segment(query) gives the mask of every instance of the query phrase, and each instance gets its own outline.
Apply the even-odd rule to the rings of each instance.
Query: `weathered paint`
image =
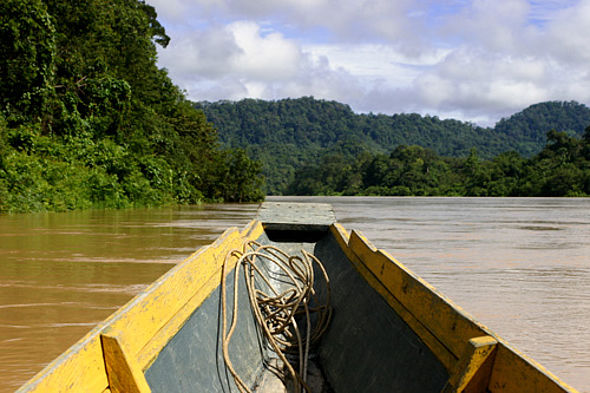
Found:
[[[536,362],[513,349],[503,340],[484,326],[476,321],[459,307],[384,251],[376,249],[362,234],[354,231],[349,235],[338,223],[331,227],[332,233],[347,256],[367,281],[399,314],[437,356],[450,372],[453,377],[461,367],[462,355],[465,346],[471,339],[482,336],[489,336],[497,342],[491,356],[486,359],[476,374],[471,376],[473,384],[468,383],[462,391],[467,392],[476,392],[479,384],[485,384],[482,380],[488,382],[485,392],[500,393],[539,393],[577,392]]]
[[[55,360],[18,390],[17,393],[31,392],[54,393],[85,392],[103,392],[108,387],[108,383],[100,339],[98,335],[104,324],[94,329]]]
[[[152,290],[148,290],[134,302],[123,309],[123,313],[111,324],[113,328],[119,330],[123,333],[130,352],[142,360],[141,365],[144,369],[151,359],[140,351],[152,354],[157,353],[176,332],[186,318],[182,319],[173,319],[178,311],[188,311],[182,307],[194,298],[193,304],[197,306],[207,297],[213,288],[207,284],[213,276],[220,280],[219,272],[227,253],[234,248],[240,248],[245,239],[238,230],[229,230],[211,245],[203,249],[187,259],[178,269],[173,269],[158,280]],[[258,225],[255,231],[249,235],[258,237],[263,229]],[[167,334],[155,336],[160,329],[165,329]],[[154,336],[158,338],[155,342],[151,340]],[[172,326],[166,326],[170,320]]]
[[[367,281],[388,303],[413,330],[439,359],[447,370],[452,370],[458,358],[426,325],[413,314],[412,310],[402,303],[394,294],[396,290],[396,281],[384,282],[383,278],[371,271],[360,257],[352,249],[353,239],[358,238],[358,233],[353,232],[348,239],[342,237],[343,232],[338,226],[334,226],[332,232],[350,261],[351,261],[359,272]],[[358,241],[355,248],[361,255],[361,257],[367,257],[371,254],[359,247]],[[376,250],[370,248],[370,252],[374,255],[379,255],[378,258],[382,259],[384,255],[378,254]],[[391,264],[392,260],[388,260],[387,264]]]
[[[327,231],[332,224],[336,222],[336,218],[331,204],[316,203],[312,204],[306,203],[294,203],[266,202],[260,205],[257,218],[268,230],[311,231],[316,230]]]
[[[499,392],[518,393],[550,393],[577,392],[577,390],[569,386],[552,374],[539,364],[531,359],[509,347],[505,342],[499,340],[497,352],[488,389],[493,393]]]
[[[134,357],[130,356],[127,352],[122,338],[120,333],[108,328],[100,334],[104,354],[107,376],[112,393],[151,393],[151,390],[139,365]]]
[[[223,358],[221,332],[222,328],[221,317],[221,290],[218,286],[190,316],[181,328],[159,353],[157,358],[144,372],[153,393],[179,393],[192,392],[225,393],[238,391],[233,379],[229,375]],[[255,320],[250,309],[248,296],[244,281],[243,271],[240,271],[239,280],[238,323],[231,341],[230,356],[234,367],[244,382],[250,386],[254,384],[257,377],[261,374],[263,362],[263,350],[259,343]],[[226,281],[227,305],[227,317],[228,325],[233,315],[233,295],[235,270],[233,270]]]
[[[216,285],[210,281],[220,270],[226,253],[233,248],[239,248],[245,239],[252,240],[257,238],[264,232],[260,222],[253,221],[241,232],[234,228],[229,229],[212,244],[199,250],[168,272],[75,344],[19,389],[17,393],[32,392],[54,393],[79,392],[103,392],[109,387],[100,336],[106,326],[120,333],[118,337],[125,342],[125,353],[132,358],[136,358],[140,368],[145,369],[164,346],[180,328],[192,310],[200,304],[218,283],[221,275],[217,274]]]
[[[191,282],[191,276],[196,276],[192,288],[186,288],[179,300],[172,305],[174,312],[171,318],[164,309],[161,296],[154,298],[150,305],[155,313],[163,313],[162,320],[166,320],[166,324],[153,334],[148,340],[144,341],[144,345],[138,353],[138,360],[143,369],[147,368],[167,342],[171,339],[194,311],[210,294],[220,283],[221,278],[220,273],[226,254],[233,249],[240,249],[244,241],[258,239],[263,232],[260,222],[252,221],[243,232],[233,232],[234,236],[229,236],[225,239],[221,238],[205,249],[203,253],[189,257],[186,261],[191,261],[191,268],[187,270],[186,281]],[[170,280],[160,293],[166,294],[175,289],[177,285],[184,285],[182,281],[178,284]],[[236,260],[231,260],[227,272],[234,268]]]
[[[324,265],[329,275],[332,291],[331,302],[333,309],[332,320],[328,329],[322,339],[318,351],[321,367],[334,391],[340,393],[370,393],[393,392],[416,393],[439,393],[448,379],[448,372],[439,360],[415,332],[390,305],[387,299],[378,295],[374,288],[360,272],[340,247],[335,236],[329,235],[316,243],[314,253]]]
[[[442,393],[459,393],[463,392],[478,393],[485,393],[489,384],[490,376],[497,344],[497,340],[490,336],[474,337],[468,341],[463,355],[457,364],[455,372],[451,376],[445,388]]]
[[[380,282],[384,284],[388,291],[393,296],[430,332],[436,337],[447,350],[451,352],[452,358],[446,357],[444,352],[437,353],[449,371],[454,369],[456,361],[460,356],[468,340],[473,337],[488,335],[488,329],[475,322],[469,317],[456,305],[442,295],[433,287],[386,253],[378,250],[364,237],[360,233],[353,231],[348,245],[351,250]]]

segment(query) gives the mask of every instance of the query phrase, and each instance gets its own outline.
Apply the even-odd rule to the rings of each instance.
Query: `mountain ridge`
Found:
[[[469,155],[473,148],[477,149],[479,156],[488,159],[506,151],[515,151],[527,158],[541,151],[545,145],[547,132],[554,129],[579,138],[590,123],[590,108],[574,101],[551,101],[535,104],[497,122],[494,127],[481,127],[469,122],[413,113],[402,113],[390,115],[369,113],[356,113],[347,105],[335,101],[319,100],[312,97],[302,97],[270,101],[254,99],[245,99],[238,101],[199,102],[194,105],[203,110],[208,118],[216,127],[223,146],[230,148],[244,148],[252,158],[262,161],[267,182],[267,192],[271,194],[282,193],[296,169],[305,163],[316,162],[326,153],[339,153],[353,157],[365,151],[386,153],[401,145],[416,145],[431,149],[441,156],[463,157]]]

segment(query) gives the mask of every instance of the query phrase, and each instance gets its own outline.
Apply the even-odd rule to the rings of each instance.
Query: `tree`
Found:
[[[219,161],[217,178],[222,186],[218,190],[215,195],[221,200],[229,202],[235,202],[258,201],[263,199],[264,195],[260,190],[263,180],[261,173],[261,165],[258,161],[251,161],[243,149],[234,149],[223,153],[222,154]]]
[[[56,48],[55,37],[55,29],[43,1],[39,0],[3,0],[0,4],[0,34],[1,38],[0,43],[0,110],[7,114],[10,123],[21,123],[39,118],[44,112],[47,99],[51,95]]]
[[[0,181],[1,211],[61,210],[93,207],[120,207],[177,203],[198,203],[204,200],[256,200],[261,198],[258,166],[244,154],[220,150],[216,132],[201,110],[194,108],[181,91],[156,64],[156,45],[166,46],[170,40],[158,20],[155,9],[141,0],[6,0],[0,3],[0,32],[3,38],[0,42]],[[228,179],[218,176],[222,172],[231,175]]]

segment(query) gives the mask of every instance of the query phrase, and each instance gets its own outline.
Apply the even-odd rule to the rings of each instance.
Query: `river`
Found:
[[[590,336],[586,333],[590,322],[590,199],[512,198],[416,198],[315,197],[301,198],[273,197],[267,200],[325,202],[333,203],[339,221],[347,228],[360,229],[375,245],[388,251],[491,329],[582,392],[590,393]],[[0,216],[0,393],[13,391],[88,331],[171,267],[202,245],[209,243],[230,226],[242,227],[255,216],[257,204],[245,204],[174,208],[113,211],[94,211]]]

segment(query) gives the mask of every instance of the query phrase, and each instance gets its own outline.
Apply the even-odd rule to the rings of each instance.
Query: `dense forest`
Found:
[[[400,145],[389,154],[362,153],[352,161],[340,153],[324,154],[319,163],[305,165],[297,169],[293,180],[288,186],[286,193],[296,195],[327,195],[432,196],[590,196],[590,126],[581,138],[570,137],[564,132],[550,131],[547,135],[548,143],[538,154],[530,158],[525,158],[514,151],[502,153],[490,160],[481,160],[475,147],[467,157],[443,157],[424,147]]]
[[[243,149],[221,149],[216,132],[201,110],[195,109],[179,88],[172,83],[166,71],[156,66],[156,45],[167,46],[169,38],[158,20],[155,9],[143,1],[127,0],[83,0],[74,2],[65,0],[1,0],[0,5],[0,145],[0,212],[63,210],[97,207],[151,206],[172,203],[197,203],[204,200],[223,201],[246,201],[262,199],[260,163],[250,160]]]
[[[420,146],[442,156],[468,158],[475,147],[480,159],[492,159],[499,154],[514,151],[527,159],[541,151],[547,142],[546,133],[553,129],[566,132],[569,136],[581,138],[585,129],[590,123],[590,109],[582,104],[571,102],[551,102],[536,104],[508,118],[500,120],[494,128],[485,128],[461,121],[414,114],[396,114],[391,116],[380,114],[356,114],[346,105],[332,101],[317,100],[310,97],[269,101],[248,99],[236,102],[224,101],[209,103],[205,102],[196,104],[218,128],[220,139],[225,147],[245,147],[250,157],[262,161],[266,178],[266,192],[272,194],[290,193],[297,170],[329,161],[338,157],[350,162],[380,153],[386,154],[400,146]]]

